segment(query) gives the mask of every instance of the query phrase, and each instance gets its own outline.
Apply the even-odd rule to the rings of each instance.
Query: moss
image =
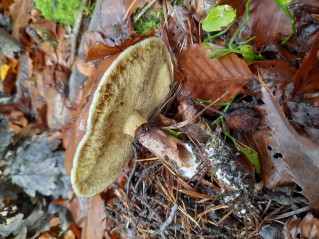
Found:
[[[177,5],[181,7],[185,7],[185,3],[184,0],[177,0]]]
[[[61,23],[64,24],[73,26],[74,23],[76,19],[78,12],[79,9],[82,4],[83,3],[79,0],[35,0],[35,4],[37,9],[42,13],[45,18],[49,20],[53,20]]]
[[[163,13],[161,9],[156,9],[150,8],[142,15],[134,25],[134,30],[140,35],[144,35],[148,33],[152,30],[157,31],[158,28],[160,23],[163,23],[164,19],[163,17]],[[136,16],[141,13],[142,9],[138,8],[134,15]]]

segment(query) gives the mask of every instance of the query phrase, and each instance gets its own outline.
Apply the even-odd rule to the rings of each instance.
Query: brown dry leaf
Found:
[[[14,0],[2,0],[1,4],[2,2],[2,7],[4,11],[8,11],[10,6],[10,5],[14,3]]]
[[[289,169],[286,165],[282,163],[281,158],[277,157],[276,142],[272,136],[271,131],[267,126],[267,123],[264,115],[266,114],[264,108],[259,107],[258,111],[261,113],[261,120],[259,128],[264,130],[258,130],[253,134],[249,137],[245,137],[245,135],[238,135],[238,140],[252,148],[258,152],[259,157],[262,161],[262,169],[261,173],[262,181],[265,187],[272,189],[292,185],[294,184]]]
[[[198,39],[197,35],[198,31],[196,24],[193,18],[191,17],[189,12],[184,8],[175,5],[174,7],[170,6],[171,16],[168,17],[168,21],[167,32],[170,45],[173,51],[177,56],[183,51],[187,49],[190,45],[194,43],[198,43]]]
[[[217,5],[219,1],[203,0],[186,0],[185,3],[187,8],[189,8],[193,17],[194,17],[196,21],[201,22],[206,16],[209,13],[210,9]]]
[[[302,188],[302,192],[310,201],[310,206],[319,213],[319,186],[317,181],[319,170],[319,146],[307,138],[300,136],[290,124],[285,116],[281,107],[277,101],[273,97],[271,93],[259,76],[259,80],[262,86],[261,90],[263,96],[263,100],[266,106],[267,116],[270,126],[272,130],[272,134],[278,146],[278,153],[277,157],[283,160],[283,162],[288,166],[294,181],[296,183]]]
[[[315,218],[311,213],[308,213],[304,218],[301,223],[300,225],[301,231],[301,238],[306,239],[318,239],[319,237],[319,219]]]
[[[19,39],[19,35],[20,29],[26,27],[31,17],[31,11],[33,7],[33,1],[31,0],[16,0],[15,3],[10,6],[10,10],[11,16],[13,22],[13,26],[12,35],[17,39]]]
[[[133,27],[129,18],[124,19],[126,14],[126,9],[127,1],[123,0],[119,0],[115,1],[111,0],[102,0],[98,5],[99,7],[97,12],[95,13],[99,15],[99,22],[100,32],[103,32],[104,36],[113,40],[116,45],[120,45],[123,41],[128,38],[133,30]]]
[[[189,89],[193,98],[198,99],[196,98],[215,100],[222,96],[226,91],[230,92],[219,101],[226,102],[241,92],[243,92],[243,88],[253,77],[253,76],[246,62],[233,53],[218,59],[210,59],[208,58],[211,53],[211,51],[207,49],[201,44],[194,44],[182,53],[179,58],[178,61],[179,66],[186,76],[186,79],[183,83],[183,89]]]
[[[73,195],[72,199],[68,200],[63,200],[59,198],[59,199],[54,200],[54,203],[64,206],[64,207],[69,209],[71,211],[74,222],[77,226],[82,227],[85,225],[86,221],[87,214],[89,205],[89,199],[87,198],[81,198],[73,194]]]
[[[290,219],[286,222],[284,226],[284,230],[285,238],[288,239],[295,239],[299,238],[300,233],[300,229],[299,224],[300,226],[301,219],[294,216],[294,217]]]
[[[94,66],[93,64],[89,64],[85,62],[79,57],[77,57],[75,63],[76,66],[79,72],[85,76],[88,77],[92,75],[94,70]]]
[[[106,223],[105,218],[106,218],[104,201],[101,197],[99,194],[90,199],[90,205],[88,210],[86,228],[82,234],[82,238],[91,239],[91,238],[98,239],[102,239],[104,235],[106,228]]]
[[[297,238],[306,239],[318,239],[319,237],[319,219],[315,218],[312,213],[308,213],[303,219],[301,222],[301,219],[296,217],[296,216],[291,219],[290,219],[285,223],[284,230],[285,238],[288,239],[299,239]]]
[[[317,93],[319,89],[319,80],[318,82],[319,74],[319,60],[317,56],[318,48],[318,41],[319,35],[318,33],[315,37],[313,45],[311,49],[310,54],[305,57],[303,62],[301,66],[297,72],[295,76],[294,83],[294,89],[293,94],[296,95],[303,95],[308,93],[307,97],[309,101],[309,93],[315,93],[315,95],[313,101],[316,99],[315,103],[319,106],[319,98],[317,95]]]
[[[118,53],[122,51],[122,49],[116,46],[115,47],[111,47],[101,43],[99,43],[90,47],[88,54],[87,54],[85,59],[87,62],[103,58],[104,57]]]
[[[253,36],[256,36],[255,43],[257,49],[261,49],[265,45],[275,40],[282,40],[291,33],[291,24],[289,19],[281,8],[277,5],[275,1],[256,0],[251,2],[249,20],[241,32],[240,36],[241,40],[247,39]],[[243,14],[242,18],[246,17]]]

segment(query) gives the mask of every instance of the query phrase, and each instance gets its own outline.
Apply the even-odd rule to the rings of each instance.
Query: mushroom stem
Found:
[[[148,122],[147,121],[147,120],[137,112],[135,110],[127,119],[123,127],[123,133],[127,135],[129,135],[134,138],[135,137],[135,133],[138,127],[143,124]]]
[[[123,129],[123,133],[137,139],[142,145],[155,155],[160,158],[164,160],[180,175],[184,177],[189,179],[195,176],[198,171],[200,160],[197,160],[192,148],[190,145],[184,143],[178,139],[165,133],[157,127],[151,127],[147,125],[140,127],[143,124],[147,123],[147,120],[141,116],[138,112],[134,111],[127,119],[124,125]]]
[[[138,131],[136,135],[136,139],[146,148],[155,155],[165,161],[173,168],[176,173],[185,178],[190,179],[194,177],[198,173],[200,165],[201,160],[197,158],[194,148],[189,144],[185,143],[178,139],[172,136],[167,134],[160,129],[159,128],[146,125],[143,125]]]

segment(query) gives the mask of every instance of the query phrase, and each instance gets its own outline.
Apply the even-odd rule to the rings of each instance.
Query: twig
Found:
[[[165,229],[171,224],[174,218],[175,214],[178,209],[178,205],[179,204],[175,203],[172,208],[169,216],[166,220],[161,226],[160,229],[154,232],[154,235],[158,235],[158,234],[164,239],[166,239],[165,233]]]
[[[282,219],[283,218],[290,217],[294,215],[299,214],[303,212],[309,211],[311,209],[309,208],[311,207],[307,206],[302,208],[286,213],[282,214],[274,218],[274,220]]]
[[[137,157],[137,151],[135,146],[133,145],[132,144],[134,159],[134,163],[129,175],[126,185],[125,186],[127,196],[129,192],[129,186],[133,177],[135,173],[136,167],[137,161],[136,163]]]

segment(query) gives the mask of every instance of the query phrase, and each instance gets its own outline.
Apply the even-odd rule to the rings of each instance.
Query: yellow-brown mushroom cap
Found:
[[[128,48],[119,55],[108,68],[95,88],[95,92],[90,100],[90,104],[86,105],[88,113],[80,114],[75,129],[81,131],[81,123],[84,131],[80,132],[74,132],[73,137],[81,137],[73,142],[78,142],[76,148],[70,143],[67,150],[67,155],[74,152],[73,165],[71,172],[71,181],[75,192],[80,196],[88,197],[96,194],[102,191],[112,183],[117,178],[131,154],[131,144],[134,139],[130,136],[123,133],[123,127],[127,119],[133,112],[137,112],[147,120],[163,102],[169,92],[173,77],[173,68],[168,50],[164,42],[160,38],[153,37],[142,41]]]

